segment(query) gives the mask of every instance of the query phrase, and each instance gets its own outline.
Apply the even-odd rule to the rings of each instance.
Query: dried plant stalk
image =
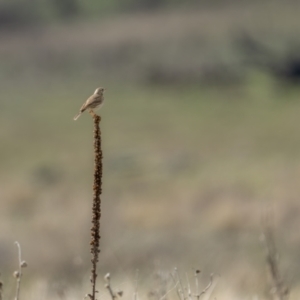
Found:
[[[89,296],[92,300],[96,300],[96,296],[97,290],[96,291],[97,268],[97,264],[100,251],[100,228],[101,206],[101,200],[100,196],[102,191],[102,160],[101,139],[100,122],[101,118],[97,115],[94,115],[94,151],[95,159],[94,180],[94,184],[93,188],[94,192],[93,200],[92,215],[91,242],[91,248],[92,260],[91,258],[92,266],[91,274],[92,292]]]
[[[18,271],[15,271],[14,274],[13,274],[16,279],[17,283],[16,287],[16,291],[15,300],[19,300],[20,298],[20,291],[22,275],[22,269],[27,267],[27,262],[23,260],[22,261],[21,251],[21,247],[18,241],[15,242],[15,243],[18,249],[18,262],[19,260],[18,267]],[[2,299],[2,297],[0,294],[0,298]],[[2,289],[2,285],[1,283],[1,287]],[[0,293],[1,295],[1,291],[0,289]]]
[[[0,300],[4,299],[3,298],[2,296],[3,290],[3,284],[1,280],[0,282]],[[1,272],[0,274],[1,276]]]
[[[287,300],[289,297],[289,289],[285,284],[283,279],[280,273],[278,263],[278,255],[275,243],[272,224],[271,226],[269,219],[265,224],[263,233],[266,250],[266,255],[267,263],[269,268],[269,272],[272,283],[272,287],[271,292],[274,300]]]

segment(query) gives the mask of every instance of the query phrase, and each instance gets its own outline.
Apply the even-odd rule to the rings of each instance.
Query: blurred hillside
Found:
[[[3,0],[0,6],[1,26],[6,28],[10,26],[15,27],[38,22],[68,21],[73,18],[82,18],[87,19],[97,17],[104,17],[111,14],[142,11],[147,12],[173,8],[199,7],[208,6],[208,7],[218,5],[217,1],[213,4],[209,1],[186,0],[184,3],[177,0],[128,0],[122,1],[112,0],[108,1],[108,0],[97,1],[93,0],[89,1],[69,0],[43,0],[41,1],[33,0],[25,2],[20,0],[12,0],[14,1]],[[233,1],[226,1],[222,3],[230,4]]]
[[[270,74],[280,80],[291,81],[300,77],[299,24],[297,10],[300,6],[297,2],[290,0],[287,4],[280,1],[246,2],[237,6],[234,1],[228,1],[227,5],[210,5],[206,2],[187,1],[184,8],[172,2],[173,6],[167,1],[158,2],[160,9],[134,9],[134,1],[122,2],[118,5],[112,1],[107,3],[94,1],[72,2],[78,15],[70,19],[58,13],[63,1],[43,2],[3,2],[0,6],[0,32],[2,43],[0,48],[2,77],[17,76],[69,76],[104,76],[108,80],[127,80],[140,83],[161,84],[234,84],[244,82],[248,75],[253,69]],[[67,8],[70,2],[65,0]],[[24,14],[24,18],[19,15]]]
[[[25,2],[21,0],[2,0],[0,7],[1,23],[3,27],[15,24],[15,26],[26,23],[30,24],[35,21],[46,22],[58,20],[64,21],[68,21],[72,18],[81,18],[104,17],[107,15],[119,13],[129,13],[141,11],[146,12],[174,9],[191,8],[217,8],[224,7],[228,5],[235,5],[239,2],[235,0],[216,1],[212,2],[207,0],[187,0],[183,2],[178,0],[124,0],[126,1],[108,0],[97,1],[95,0],[86,1],[72,0],[41,0],[43,1],[31,0]],[[268,0],[265,0],[262,3],[272,2]],[[259,2],[257,1],[252,1],[252,3]]]
[[[101,111],[104,154],[104,176],[99,283],[106,272],[111,272],[119,286],[133,285],[136,269],[140,270],[141,294],[151,295],[148,283],[156,269],[166,274],[176,266],[184,273],[201,268],[204,283],[212,271],[221,275],[215,296],[219,299],[249,299],[257,296],[268,298],[269,284],[266,274],[265,254],[261,244],[261,217],[267,206],[274,210],[275,234],[280,256],[280,266],[287,282],[294,292],[293,300],[299,296],[300,268],[297,262],[300,240],[297,234],[299,207],[300,144],[299,133],[300,122],[299,53],[300,22],[298,1],[185,1],[183,6],[182,1],[49,1],[13,1],[0,2],[0,186],[0,271],[9,297],[10,273],[15,269],[16,257],[13,241],[21,242],[24,258],[30,263],[24,278],[24,293],[28,297],[41,299],[41,293],[31,295],[42,286],[47,299],[61,297],[61,290],[81,298],[86,292],[82,286],[88,279],[90,257],[89,236],[92,193],[92,120],[85,114],[75,123],[72,119],[84,100],[100,85],[107,88],[106,103]]]

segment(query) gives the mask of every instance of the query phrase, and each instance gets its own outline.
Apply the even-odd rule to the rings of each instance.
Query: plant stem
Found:
[[[101,201],[100,197],[102,190],[102,160],[101,139],[100,122],[101,118],[97,115],[94,115],[94,152],[95,158],[94,179],[94,183],[93,187],[94,193],[93,199],[92,216],[91,241],[91,250],[92,258],[91,260],[92,264],[91,277],[92,289],[92,293],[89,297],[93,300],[96,300],[96,296],[97,290],[96,291],[97,268],[97,264],[100,251],[100,228],[101,206]]]

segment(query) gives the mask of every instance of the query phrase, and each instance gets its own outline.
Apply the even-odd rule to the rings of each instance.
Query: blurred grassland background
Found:
[[[184,274],[192,274],[194,269],[202,269],[202,284],[207,283],[211,271],[221,275],[214,294],[217,299],[252,299],[256,295],[268,299],[270,285],[267,276],[264,250],[260,240],[262,215],[268,207],[274,212],[275,234],[280,256],[280,266],[285,279],[292,291],[291,299],[298,299],[300,292],[299,236],[300,154],[300,93],[298,68],[300,63],[300,3],[294,0],[280,1],[170,1],[147,0],[115,1],[78,0],[6,1],[0,2],[0,165],[0,270],[7,298],[11,296],[13,281],[11,274],[17,263],[14,241],[20,242],[29,267],[25,272],[23,287],[24,298],[81,298],[86,293],[90,263],[89,244],[93,162],[92,120],[86,113],[75,123],[72,119],[85,99],[99,86],[107,87],[106,103],[101,111],[104,161],[99,278],[100,287],[104,273],[111,272],[116,285],[125,291],[127,298],[132,296],[136,268],[140,271],[139,288],[141,297],[160,299],[152,290],[158,287],[156,271],[168,274],[176,267]]]

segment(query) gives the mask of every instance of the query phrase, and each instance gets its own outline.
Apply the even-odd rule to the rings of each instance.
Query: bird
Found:
[[[81,107],[79,112],[74,118],[75,122],[77,120],[84,111],[88,110],[91,115],[94,116],[95,116],[94,110],[101,108],[102,104],[103,106],[104,98],[104,94],[105,88],[101,87],[99,87],[95,90],[94,94],[89,97]]]

